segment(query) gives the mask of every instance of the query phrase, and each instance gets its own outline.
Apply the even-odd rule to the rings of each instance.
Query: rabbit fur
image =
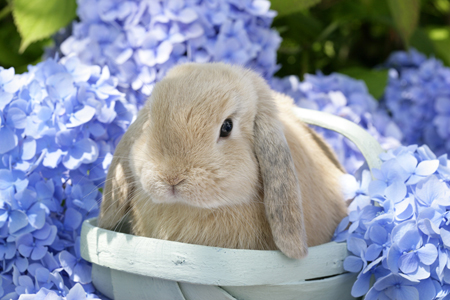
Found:
[[[329,242],[336,227],[347,211],[339,183],[343,171],[331,149],[316,133],[296,118],[292,112],[293,100],[287,96],[272,91],[264,80],[254,72],[241,67],[218,63],[199,64],[189,63],[174,67],[163,80],[156,84],[151,96],[117,146],[107,177],[99,219],[99,227],[113,230],[122,219],[129,218],[132,234],[155,238],[217,247],[265,250],[279,249],[291,258],[301,258],[307,255],[308,247]],[[232,119],[233,128],[229,137],[218,137],[224,119]]]

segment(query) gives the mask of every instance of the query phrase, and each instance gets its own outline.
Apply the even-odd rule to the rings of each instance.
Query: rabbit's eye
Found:
[[[231,119],[227,119],[223,122],[220,133],[220,137],[228,137],[230,134],[232,130],[233,126],[232,120]]]

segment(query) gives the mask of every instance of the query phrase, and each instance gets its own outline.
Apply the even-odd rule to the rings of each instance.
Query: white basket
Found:
[[[354,299],[350,294],[351,288],[356,278],[356,274],[344,273],[343,261],[347,255],[346,244],[332,242],[310,248],[308,256],[301,260],[290,259],[278,251],[245,250],[220,248],[189,244],[130,235],[98,228],[96,219],[90,219],[83,223],[81,235],[81,256],[93,264],[92,273],[93,283],[98,290],[109,297],[118,300],[140,299],[171,300],[297,300],[301,299],[340,300]],[[364,155],[370,168],[379,167],[380,163],[378,155],[383,151],[377,141],[363,129],[350,121],[323,112],[294,108],[295,113],[302,121],[339,132],[354,142]]]

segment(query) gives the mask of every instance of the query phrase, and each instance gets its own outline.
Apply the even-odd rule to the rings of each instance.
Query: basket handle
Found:
[[[314,125],[335,131],[345,136],[355,144],[361,152],[366,160],[370,169],[376,168],[380,168],[382,162],[379,158],[379,155],[384,152],[377,140],[368,133],[368,132],[358,125],[346,119],[327,113],[319,111],[295,107],[293,109],[294,114],[302,121],[308,124]]]

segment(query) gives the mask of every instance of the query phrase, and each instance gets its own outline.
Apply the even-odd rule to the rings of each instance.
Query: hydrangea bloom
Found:
[[[399,146],[402,134],[397,126],[389,117],[384,110],[378,108],[378,103],[368,92],[367,88],[364,83],[341,74],[336,73],[326,76],[321,74],[313,75],[307,74],[304,81],[300,82],[297,76],[290,76],[280,79],[275,77],[270,81],[273,88],[278,91],[291,96],[299,107],[323,111],[345,118],[363,127],[380,142],[384,149],[388,149]],[[335,151],[340,161],[348,172],[352,174],[363,164],[364,160],[360,152],[353,143],[341,135],[329,130],[321,128],[316,128],[317,131],[322,134]]]
[[[82,221],[98,214],[98,204],[102,196],[98,189],[103,183],[117,142],[132,121],[137,111],[136,107],[125,100],[124,94],[117,90],[117,79],[111,76],[108,67],[82,65],[77,57],[69,56],[60,60],[50,59],[30,68],[28,73],[16,76],[13,69],[0,69],[0,152],[0,254],[3,261],[1,299],[16,299],[20,296],[24,299],[80,299],[81,295],[94,291],[90,278],[91,266],[81,259],[79,251],[79,237]]]
[[[78,0],[78,15],[81,21],[73,25],[73,34],[62,44],[61,49],[64,54],[76,53],[83,63],[108,66],[111,73],[119,79],[120,90],[126,93],[130,102],[141,104],[150,93],[154,84],[163,77],[167,70],[176,64],[188,61],[200,62],[223,61],[245,65],[258,71],[269,79],[277,69],[276,62],[276,51],[279,47],[280,37],[270,26],[275,13],[269,10],[270,2],[266,0],[183,0],[151,1],[129,0],[125,1],[111,0]]]
[[[389,68],[389,78],[383,99],[383,104],[390,112],[394,121],[403,129],[403,143],[408,144],[426,144],[439,155],[450,152],[450,68],[444,67],[441,61],[434,58],[427,59],[426,56],[414,50],[408,52],[397,52],[392,54],[386,63]]]
[[[418,147],[413,145],[392,150],[379,156],[383,162],[380,168],[372,170],[373,180],[368,170],[363,171],[359,182],[351,175],[346,174],[343,181],[347,196],[354,199],[349,208],[349,215],[341,223],[335,232],[334,241],[346,241],[351,254],[344,260],[344,268],[348,271],[358,273],[358,277],[352,288],[352,296],[357,297],[367,294],[365,299],[371,300],[380,299],[418,300],[435,299],[447,299],[450,295],[450,266],[449,262],[450,232],[449,218],[450,214],[450,164],[446,154],[438,157],[426,146]],[[371,277],[375,279],[375,284],[370,288]]]

